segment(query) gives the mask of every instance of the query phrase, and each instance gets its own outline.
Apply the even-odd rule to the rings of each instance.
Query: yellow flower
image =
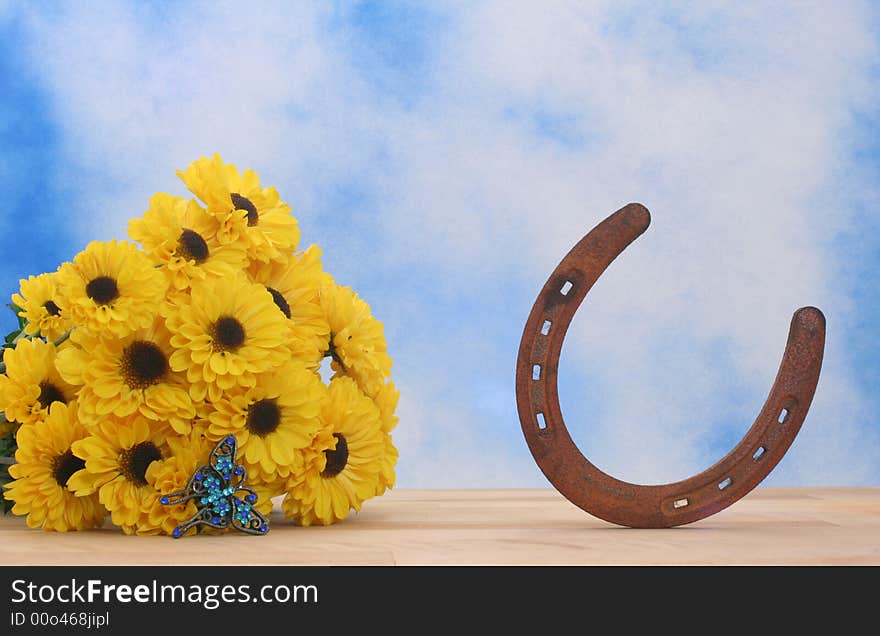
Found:
[[[178,175],[189,189],[207,205],[208,212],[215,216],[220,224],[219,239],[222,244],[241,242],[251,259],[265,262],[285,257],[296,249],[300,236],[297,220],[291,215],[290,206],[280,200],[278,192],[272,187],[264,188],[260,186],[258,174],[249,169],[240,174],[234,164],[225,164],[217,153],[211,159],[203,157],[190,164],[185,171],[177,171]]]
[[[275,261],[267,264],[258,262],[253,263],[248,271],[251,280],[264,286],[271,294],[276,305],[291,325],[291,336],[290,345],[292,358],[303,362],[315,370],[319,367],[329,339],[329,326],[324,318],[320,303],[319,292],[324,277],[320,259],[321,250],[314,244],[305,251],[292,257],[287,261]]]
[[[278,479],[286,479],[294,468],[297,450],[309,446],[321,425],[319,418],[321,407],[326,396],[326,388],[316,374],[293,362],[260,376],[255,387],[230,392],[214,403],[207,434],[210,439],[219,440],[232,433],[238,441],[239,454],[252,483],[271,484]]]
[[[54,403],[44,421],[22,426],[17,433],[18,449],[15,456],[16,463],[9,467],[9,473],[15,480],[6,486],[5,498],[15,502],[12,512],[18,515],[27,515],[26,522],[29,527],[62,532],[102,526],[106,512],[96,495],[77,497],[68,487],[70,478],[84,467],[84,462],[73,454],[71,445],[86,436],[86,430],[75,418],[75,405]]]
[[[59,270],[60,295],[57,302],[63,314],[71,317],[75,323],[97,334],[122,337],[140,328],[148,327],[153,321],[164,299],[167,283],[162,273],[154,267],[149,258],[134,245],[127,242],[110,241],[105,243],[93,242],[70,263],[65,263]]]
[[[317,523],[328,525],[344,519],[351,509],[360,510],[362,503],[377,493],[385,447],[378,408],[362,392],[351,378],[339,376],[332,380],[329,389],[329,399],[322,410],[322,424],[332,435],[332,440],[311,466],[306,467],[302,475],[291,480],[282,505],[286,515],[302,525]],[[316,439],[327,439],[319,435]]]
[[[32,336],[40,335],[51,341],[57,340],[67,332],[73,325],[72,320],[62,311],[58,304],[57,273],[49,273],[20,280],[20,294],[13,294],[12,299],[13,304],[21,310],[17,314],[26,320],[25,333]]]
[[[387,347],[382,323],[372,316],[369,305],[364,301],[350,288],[334,284],[323,286],[320,293],[321,303],[325,318],[330,327],[330,337],[327,353],[333,360],[331,366],[337,374],[341,373],[353,377],[364,392],[370,395],[376,394],[384,380],[390,376],[392,361],[386,351]]]
[[[181,305],[168,315],[167,325],[172,334],[171,343],[176,350],[170,358],[170,367],[177,372],[186,371],[192,398],[201,402],[206,396],[213,402],[220,399],[223,392],[238,386],[255,388],[257,375],[280,365],[289,358],[289,326],[283,314],[277,310],[271,294],[261,285],[250,283],[243,274],[235,278],[203,281],[193,287],[189,303]]]
[[[179,433],[184,434],[190,431],[196,411],[189,394],[185,376],[172,370],[168,362],[172,352],[169,334],[161,320],[157,320],[148,328],[139,330],[119,339],[101,338],[75,331],[70,338],[75,346],[68,347],[59,354],[57,364],[61,374],[70,384],[81,385],[78,397],[81,418],[89,427],[109,414],[122,419],[138,413],[154,422],[154,426],[169,424]]]
[[[56,346],[38,339],[34,340],[24,339],[19,341],[14,349],[6,349],[3,354],[3,359],[6,366],[6,375],[0,375],[0,410],[5,411],[7,420],[24,424],[33,423],[44,419],[48,412],[50,405],[56,402],[68,403],[76,398],[76,388],[64,380],[56,368]]]
[[[73,443],[72,448],[74,455],[85,461],[85,468],[71,476],[67,486],[79,496],[87,496],[97,492],[100,502],[110,511],[112,522],[128,534],[135,534],[139,525],[148,523],[150,512],[155,501],[155,489],[147,482],[147,473],[153,463],[171,456],[164,429],[152,427],[148,419],[138,416],[123,424],[108,417],[91,427],[89,436]]]
[[[178,291],[188,290],[192,281],[203,280],[208,277],[223,277],[243,268],[246,260],[244,248],[237,244],[221,245],[216,236],[220,226],[216,218],[208,213],[193,200],[188,200],[163,193],[156,193],[150,200],[150,207],[141,218],[132,219],[129,224],[128,233],[132,239],[140,242],[154,263],[164,266],[172,289]]]

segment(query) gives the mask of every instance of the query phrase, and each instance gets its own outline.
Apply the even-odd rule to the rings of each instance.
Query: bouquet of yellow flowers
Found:
[[[156,193],[144,214],[128,223],[129,241],[94,242],[55,272],[24,279],[11,302],[20,327],[7,338],[0,373],[0,454],[8,456],[0,476],[12,514],[25,515],[28,526],[64,532],[101,526],[107,516],[126,533],[180,535],[188,520],[204,518],[209,529],[229,526],[209,509],[227,510],[206,496],[167,498],[192,486],[211,465],[222,472],[233,465],[248,496],[232,503],[264,519],[278,497],[286,517],[301,525],[335,523],[394,485],[397,454],[391,436],[399,394],[390,378],[391,363],[381,325],[366,302],[323,270],[320,249],[315,245],[299,251],[300,230],[291,210],[273,187],[262,187],[254,170],[241,171],[216,155],[197,159],[178,175],[197,200]],[[216,465],[224,439],[235,449],[226,468]],[[226,502],[236,487],[218,491]],[[328,357],[331,371],[321,372],[322,361]]]

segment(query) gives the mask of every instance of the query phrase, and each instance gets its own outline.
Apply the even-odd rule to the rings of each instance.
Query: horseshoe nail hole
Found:
[[[573,285],[570,281],[566,281],[563,285],[560,290],[561,295],[567,295],[570,290],[572,289]]]
[[[763,447],[759,447],[755,452],[753,455],[753,459],[754,461],[758,461],[762,458],[765,453],[766,449]]]
[[[689,502],[687,498],[683,498],[681,499],[676,500],[673,502],[673,506],[676,510],[677,509],[683,508],[689,505]]]
[[[552,322],[548,320],[545,320],[542,325],[541,330],[541,334],[547,336],[549,333]]]
[[[537,365],[533,365],[532,379],[536,381],[541,379],[541,366],[536,364]]]
[[[546,430],[547,426],[544,415],[543,413],[537,413],[536,416],[538,427],[541,430]]]
[[[718,488],[719,490],[723,490],[732,484],[732,479],[729,477],[725,478],[725,479],[718,483]]]
[[[788,408],[783,408],[780,413],[778,419],[778,423],[783,424],[787,421],[790,414],[790,412]]]

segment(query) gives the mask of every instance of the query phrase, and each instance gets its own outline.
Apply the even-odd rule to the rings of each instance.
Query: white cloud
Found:
[[[854,309],[831,275],[842,255],[829,248],[828,232],[852,226],[847,208],[828,208],[842,190],[873,196],[864,183],[833,181],[847,164],[850,111],[877,96],[866,72],[878,53],[861,4],[789,4],[760,9],[723,4],[671,9],[563,2],[544,7],[498,2],[457,9],[431,44],[427,81],[404,104],[370,79],[370,66],[352,61],[355,34],[345,27],[345,17],[304,6],[271,6],[245,19],[234,9],[190,8],[162,17],[114,5],[51,17],[32,14],[28,34],[34,64],[55,96],[71,178],[82,184],[75,208],[90,218],[82,237],[122,235],[125,219],[141,211],[153,190],[176,188],[173,169],[216,149],[238,164],[253,166],[293,201],[307,240],[313,227],[329,242],[348,220],[321,202],[329,187],[355,181],[374,194],[370,231],[351,255],[329,243],[326,250],[347,271],[357,272],[366,252],[393,278],[413,285],[406,290],[375,286],[369,300],[400,340],[393,344],[401,388],[401,485],[542,485],[543,479],[529,459],[516,420],[499,421],[498,387],[508,386],[511,416],[517,333],[538,290],[557,261],[582,234],[622,204],[638,199],[652,210],[653,226],[606,272],[574,322],[564,354],[562,400],[576,438],[595,462],[621,477],[649,483],[682,477],[706,467],[749,427],[773,380],[793,310],[808,303],[824,308],[829,320],[829,345],[815,405],[794,448],[773,477],[779,483],[878,483],[878,432],[868,424],[841,339]],[[469,390],[482,377],[492,397],[479,401]]]

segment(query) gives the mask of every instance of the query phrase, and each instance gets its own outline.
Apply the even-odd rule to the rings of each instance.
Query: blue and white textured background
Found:
[[[682,3],[561,2],[260,4],[254,7],[158,3],[8,3],[0,0],[0,290],[15,291],[20,277],[53,269],[93,240],[124,236],[128,217],[141,214],[155,190],[185,194],[173,171],[214,150],[241,167],[253,167],[292,204],[307,243],[324,248],[326,269],[364,295],[385,324],[401,399],[399,486],[411,487],[546,486],[522,438],[515,409],[514,366],[522,325],[546,276],[578,237],[609,213],[635,199],[653,211],[653,226],[602,278],[575,320],[561,359],[561,402],[577,443],[597,465],[624,479],[650,484],[677,479],[706,468],[730,448],[751,424],[775,375],[793,309],[809,303],[823,308],[829,325],[825,366],[812,411],[792,449],[768,481],[775,485],[880,485],[880,8],[868,2]]]

